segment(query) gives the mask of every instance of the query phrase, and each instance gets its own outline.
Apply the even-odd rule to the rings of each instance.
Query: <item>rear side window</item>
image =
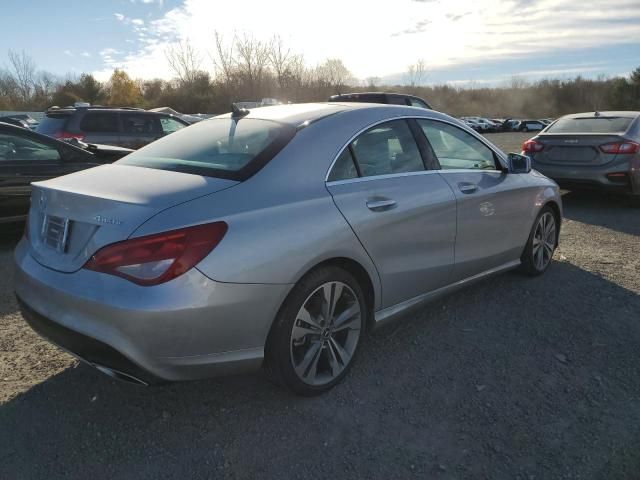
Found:
[[[363,177],[425,170],[421,155],[410,128],[405,120],[394,120],[374,127],[361,134],[351,145],[353,154]]]
[[[247,178],[273,158],[295,135],[295,127],[272,121],[248,118],[237,119],[227,118],[216,118],[199,122],[154,142],[127,156],[117,163],[121,164],[177,171],[215,177],[242,180]]]
[[[128,134],[151,134],[160,132],[160,128],[157,116],[152,115],[129,113],[123,113],[121,116],[123,133]]]
[[[85,132],[98,133],[118,133],[118,117],[116,113],[106,112],[90,112],[84,116],[80,124],[80,129]]]
[[[336,181],[350,179],[358,177],[358,173],[349,147],[346,147],[338,157],[335,162],[327,180],[328,181]]]
[[[388,104],[401,105],[408,106],[407,99],[403,97],[390,96],[387,96],[387,102]]]
[[[46,135],[50,135],[64,130],[67,122],[71,115],[45,115],[35,130],[38,132]]]
[[[634,119],[627,117],[586,117],[584,118],[562,118],[556,121],[547,131],[547,133],[621,133],[626,131]]]
[[[409,98],[409,102],[411,106],[423,108],[428,109],[430,108],[426,103],[420,100],[412,98]]]

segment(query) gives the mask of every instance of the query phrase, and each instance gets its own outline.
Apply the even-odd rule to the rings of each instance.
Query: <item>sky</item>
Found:
[[[34,59],[39,68],[61,76],[90,72],[105,81],[116,67],[123,68],[134,78],[171,78],[173,74],[167,64],[165,52],[175,42],[187,40],[201,52],[202,68],[213,72],[213,65],[208,52],[213,50],[215,30],[229,41],[234,35],[248,35],[266,41],[278,34],[292,52],[303,54],[306,64],[315,65],[329,58],[340,58],[357,78],[379,77],[387,83],[406,82],[407,66],[423,58],[427,71],[423,81],[427,84],[478,85],[499,85],[517,77],[526,79],[587,77],[627,75],[640,64],[640,0],[344,0],[225,0],[69,0],[53,3],[43,0],[2,0],[4,15],[1,43],[6,50],[23,50]],[[0,53],[0,68],[7,66],[6,54]]]

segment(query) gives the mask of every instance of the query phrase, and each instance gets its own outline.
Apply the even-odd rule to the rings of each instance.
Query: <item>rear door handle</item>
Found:
[[[388,210],[394,208],[397,204],[396,200],[388,199],[382,199],[380,200],[368,200],[366,203],[367,208],[373,211],[383,211]]]
[[[470,194],[476,192],[478,188],[477,185],[469,183],[460,183],[459,182],[458,187],[461,192],[465,194]]]

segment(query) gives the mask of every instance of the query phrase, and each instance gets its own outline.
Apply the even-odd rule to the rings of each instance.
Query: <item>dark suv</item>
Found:
[[[188,123],[171,114],[152,112],[134,108],[124,108],[89,106],[87,107],[50,107],[46,112],[36,131],[59,139],[74,138],[90,143],[120,146],[135,149],[139,148],[159,138],[189,125]]]
[[[329,102],[350,102],[373,103],[391,104],[400,105],[405,105],[429,109],[433,108],[424,100],[419,97],[405,94],[381,92],[365,92],[363,93],[353,93],[334,95],[329,98]]]

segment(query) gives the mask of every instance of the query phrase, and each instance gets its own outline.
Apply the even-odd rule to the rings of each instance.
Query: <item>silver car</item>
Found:
[[[592,112],[568,115],[557,120],[538,135],[523,144],[523,153],[531,157],[535,168],[568,188],[593,187],[631,194],[640,200],[640,112],[628,112]]]
[[[459,121],[441,113],[415,107],[350,103],[286,105],[238,111],[192,125],[141,149],[113,164],[34,184],[28,229],[16,250],[16,293],[26,320],[45,337],[111,376],[143,384],[202,378],[222,374],[254,371],[264,365],[272,377],[301,395],[315,395],[332,387],[345,376],[355,357],[365,329],[379,327],[428,301],[493,274],[519,267],[531,274],[541,274],[549,266],[557,241],[561,218],[561,201],[557,184],[531,169],[528,157],[504,153]]]

